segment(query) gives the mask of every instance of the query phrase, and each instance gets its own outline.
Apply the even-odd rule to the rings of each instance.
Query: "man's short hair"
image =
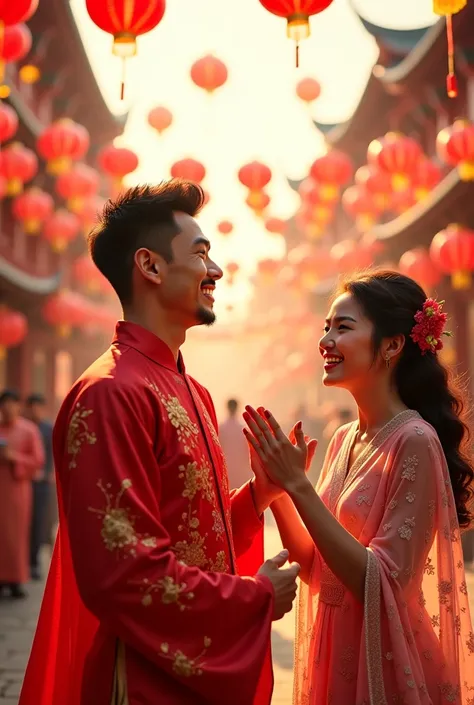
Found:
[[[129,304],[132,300],[132,278],[135,252],[144,246],[160,255],[169,263],[173,259],[171,243],[180,230],[174,216],[175,212],[183,212],[193,217],[197,215],[203,206],[205,198],[202,188],[196,183],[179,179],[170,179],[155,186],[147,185],[137,186],[129,189],[119,196],[115,201],[109,200],[106,204],[97,225],[88,236],[89,252],[96,266],[109,281],[115,290],[122,304]]]
[[[7,401],[12,401],[19,402],[21,398],[19,392],[15,390],[11,389],[7,389],[0,393],[0,405]]]
[[[229,399],[227,403],[227,407],[230,412],[234,412],[237,410],[238,406],[239,405],[237,400],[233,398],[231,399]]]
[[[30,407],[36,405],[42,405],[42,406],[46,405],[46,399],[42,394],[34,393],[36,394],[32,394],[27,397],[25,403],[27,407]]]

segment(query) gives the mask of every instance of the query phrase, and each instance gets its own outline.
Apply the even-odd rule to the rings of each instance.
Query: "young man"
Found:
[[[22,586],[29,578],[29,538],[32,500],[31,481],[41,469],[44,462],[44,454],[39,431],[33,423],[21,417],[21,407],[19,393],[9,389],[0,395],[0,590],[9,590],[12,598],[22,598],[26,596]]]
[[[227,403],[228,416],[226,420],[219,425],[219,439],[226,459],[229,481],[229,485],[231,489],[238,488],[250,479],[253,474],[250,466],[249,447],[243,433],[243,425],[240,421],[238,415],[239,403],[234,399],[229,399]]]
[[[24,413],[25,417],[36,425],[40,433],[43,445],[45,460],[43,468],[37,477],[33,479],[33,501],[30,540],[30,573],[33,580],[41,580],[41,570],[39,556],[41,547],[47,544],[51,545],[51,537],[53,529],[53,503],[55,504],[52,439],[53,425],[46,417],[46,401],[42,394],[32,394],[26,399]]]
[[[101,223],[89,238],[93,261],[113,285],[123,305],[124,321],[119,322],[112,347],[85,372],[68,395],[57,418],[53,442],[58,485],[60,528],[33,649],[19,705],[253,705],[269,705],[272,686],[267,664],[271,619],[278,619],[291,608],[299,565],[280,570],[288,555],[281,555],[259,567],[263,554],[261,513],[273,497],[271,485],[262,477],[229,496],[224,458],[217,437],[214,409],[208,391],[187,375],[179,349],[190,326],[213,323],[213,293],[223,271],[210,259],[210,244],[194,218],[204,202],[201,187],[188,182],[170,181],[155,187],[136,187],[105,208]]]

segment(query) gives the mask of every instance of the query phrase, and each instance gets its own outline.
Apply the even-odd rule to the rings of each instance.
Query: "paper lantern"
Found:
[[[399,271],[403,274],[415,280],[425,289],[429,291],[441,281],[442,276],[440,271],[434,263],[427,250],[423,248],[415,248],[404,253],[400,259],[399,264]]]
[[[9,26],[24,22],[31,18],[38,6],[40,0],[0,0],[0,23],[6,26]]]
[[[76,214],[81,224],[84,234],[88,235],[91,230],[97,223],[106,203],[105,199],[99,196],[94,196],[94,197],[86,199],[80,204],[80,206],[76,212]]]
[[[269,205],[271,200],[269,196],[266,192],[262,191],[250,191],[245,201],[247,206],[252,209],[257,217],[262,217],[266,209]]]
[[[209,54],[196,61],[191,68],[191,78],[195,85],[211,94],[226,83],[228,77],[228,73],[226,65],[216,57]]]
[[[53,251],[59,254],[65,251],[69,244],[74,240],[78,233],[80,228],[80,222],[76,215],[64,209],[58,209],[45,223],[43,231],[43,238],[50,243]]]
[[[335,149],[330,151],[325,155],[315,160],[310,169],[310,177],[320,184],[320,190],[321,198],[325,201],[336,201],[339,195],[340,188],[346,184],[351,179],[353,171],[353,165],[351,159],[343,152]]]
[[[457,167],[460,177],[464,181],[474,181],[474,124],[467,120],[456,120],[454,124],[441,130],[437,137],[437,148],[438,154],[442,161],[450,166]]]
[[[374,200],[379,211],[387,210],[389,206],[392,192],[392,179],[390,174],[375,167],[366,165],[357,170],[354,178],[356,185],[360,186],[373,196]]]
[[[0,103],[0,144],[14,137],[17,131],[19,122],[16,112],[8,105],[4,103]]]
[[[400,133],[390,132],[384,136],[371,142],[368,148],[367,156],[369,164],[381,169],[391,175],[392,179],[392,184],[395,191],[402,191],[406,189],[410,186],[412,177],[419,167],[420,163],[424,157],[422,149],[417,141]]]
[[[452,15],[461,11],[467,5],[467,0],[433,0],[433,12],[441,16],[446,16],[446,22],[447,41],[448,55],[448,73],[446,79],[447,96],[453,98],[457,96],[458,92],[457,80],[455,74],[454,53],[455,55],[454,44],[454,40],[452,24]]]
[[[305,103],[309,104],[315,100],[320,96],[321,91],[321,87],[319,83],[314,79],[309,77],[301,80],[297,83],[296,89],[296,93],[299,98]]]
[[[67,201],[67,207],[72,211],[76,213],[80,211],[85,200],[97,195],[99,187],[99,175],[97,171],[91,167],[83,163],[79,163],[72,166],[71,170],[59,176],[56,183],[56,190],[59,195]]]
[[[224,235],[229,235],[233,230],[233,225],[230,221],[226,220],[222,220],[224,221],[219,222],[217,228],[220,233]]]
[[[0,361],[5,358],[7,349],[14,347],[22,343],[26,336],[28,331],[28,323],[27,319],[22,313],[8,309],[5,305],[0,305]]]
[[[87,153],[90,141],[89,134],[85,127],[67,118],[63,118],[56,121],[45,129],[38,138],[37,145],[38,152],[47,162],[47,169],[49,174],[58,175],[65,172],[71,168],[73,162],[83,159]]]
[[[235,275],[239,272],[240,268],[239,264],[235,262],[229,262],[226,266],[226,271],[228,275],[228,282],[230,286],[234,283]]]
[[[57,332],[60,337],[68,337],[73,327],[80,325],[87,319],[88,310],[82,298],[77,294],[68,290],[62,290],[55,294],[49,297],[42,309],[42,313],[44,318],[48,324],[55,327]]]
[[[471,285],[471,279],[474,268],[474,231],[458,224],[452,224],[434,236],[430,248],[430,255],[434,263],[440,271],[451,276],[452,285],[454,289],[468,289]]]
[[[25,24],[20,23],[3,27],[3,36],[0,45],[0,81],[3,81],[4,77],[5,64],[19,61],[25,57],[31,49],[32,43],[32,37],[31,32]]]
[[[272,177],[272,172],[266,165],[257,161],[253,161],[245,165],[239,169],[238,174],[239,181],[251,191],[260,191],[269,183]]]
[[[151,110],[148,114],[148,122],[151,127],[157,131],[159,135],[160,135],[170,127],[173,121],[173,117],[171,112],[166,108],[161,106],[157,106]]]
[[[77,282],[91,293],[96,293],[101,292],[103,276],[94,263],[89,255],[87,254],[79,257],[73,262],[72,268],[73,274]]]
[[[92,20],[99,28],[113,36],[113,44],[112,53],[123,59],[123,73],[121,87],[121,98],[124,98],[125,74],[125,61],[136,54],[137,50],[136,40],[137,36],[147,33],[156,27],[161,21],[164,15],[166,4],[164,0],[111,0],[86,0],[86,8]]]
[[[1,153],[0,166],[0,172],[5,178],[7,182],[7,195],[12,196],[19,195],[23,190],[23,185],[33,179],[37,172],[38,168],[38,161],[34,152],[17,141],[8,145]]]
[[[299,42],[304,39],[310,37],[310,27],[309,20],[310,16],[318,14],[329,7],[333,0],[260,0],[260,2],[266,10],[287,20],[287,33],[288,37],[296,42],[296,64],[297,68],[299,64]]]
[[[368,269],[373,263],[373,257],[369,247],[364,247],[361,243],[354,240],[343,240],[332,247],[330,251],[330,256],[336,268],[336,271],[340,273],[351,273],[360,270]]]
[[[427,158],[423,158],[420,162],[412,178],[412,186],[414,190],[414,195],[416,200],[419,201],[425,200],[433,189],[438,185],[442,177],[442,172],[439,166]]]
[[[354,185],[346,189],[342,197],[342,205],[345,210],[351,217],[355,219],[357,229],[361,232],[365,232],[374,226],[377,221],[378,209],[375,200],[370,193],[359,186]]]
[[[173,164],[170,171],[172,177],[185,179],[199,184],[204,180],[206,173],[205,167],[197,160],[191,158],[187,158],[178,161]]]
[[[266,219],[264,224],[267,231],[273,234],[278,234],[282,235],[285,234],[287,227],[287,221],[275,217],[271,217]]]
[[[30,234],[34,234],[38,233],[42,225],[52,214],[54,210],[54,202],[52,197],[46,192],[37,187],[31,187],[13,201],[12,210],[14,217],[22,223],[26,233]]]
[[[122,186],[122,181],[125,176],[133,172],[138,167],[139,161],[137,156],[131,149],[120,147],[115,147],[112,143],[102,148],[99,153],[97,158],[97,162],[101,170],[106,174],[112,178],[114,193],[115,197]]]

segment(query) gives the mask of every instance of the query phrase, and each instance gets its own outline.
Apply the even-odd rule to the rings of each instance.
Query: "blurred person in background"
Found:
[[[0,585],[3,595],[6,591],[13,598],[22,598],[27,596],[22,586],[29,580],[29,546],[32,499],[32,490],[31,483],[44,466],[44,452],[41,437],[36,425],[21,416],[20,396],[16,391],[6,390],[0,396]]]
[[[248,445],[243,433],[243,425],[240,421],[238,414],[239,410],[239,402],[235,399],[229,399],[227,403],[228,416],[226,420],[219,425],[219,438],[226,460],[230,488],[233,489],[240,487],[253,477],[250,465],[250,461]]]
[[[40,557],[40,550],[43,545],[51,545],[54,519],[54,508],[56,501],[54,483],[54,472],[52,442],[53,425],[46,417],[46,400],[41,394],[31,394],[25,402],[24,416],[36,425],[42,438],[45,460],[43,467],[40,472],[33,480],[33,501],[30,540],[30,565],[31,579],[36,580],[41,580]]]

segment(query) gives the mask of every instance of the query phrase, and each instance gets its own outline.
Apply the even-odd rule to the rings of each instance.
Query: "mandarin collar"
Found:
[[[157,336],[150,331],[138,324],[131,322],[122,320],[117,322],[115,333],[112,343],[119,343],[133,348],[153,361],[162,366],[176,373],[185,373],[185,367],[181,352],[179,353],[177,362],[169,346]]]

